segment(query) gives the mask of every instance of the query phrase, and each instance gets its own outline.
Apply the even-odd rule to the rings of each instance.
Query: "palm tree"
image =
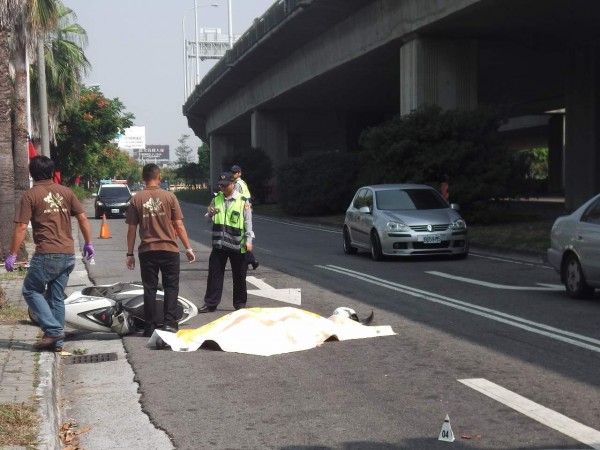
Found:
[[[28,0],[0,0],[0,166],[3,170],[0,170],[0,227],[3,231],[0,235],[0,256],[5,257],[10,249],[10,234],[5,231],[13,229],[15,198],[13,170],[6,170],[13,167],[11,112],[11,101],[13,90],[11,84],[9,57],[9,35],[12,31],[16,20],[21,16]]]
[[[75,23],[77,17],[73,11],[57,1],[59,16],[59,22],[46,41],[45,64],[47,79],[47,97],[50,140],[52,144],[56,145],[56,129],[61,116],[69,105],[79,100],[82,76],[86,74],[91,66],[85,55],[83,48],[87,45],[87,33],[79,24]],[[38,87],[37,79],[38,75],[37,70],[33,69],[31,74],[32,94],[32,109],[34,113],[32,117],[33,129],[32,135],[37,138],[40,134],[40,120],[37,91]]]
[[[28,99],[27,88],[27,76],[28,62],[35,53],[37,42],[44,39],[46,34],[51,30],[55,28],[59,20],[59,5],[58,0],[27,0],[27,6],[15,22],[12,40],[12,60],[15,70],[15,99],[13,105],[15,117],[13,133],[13,153],[15,193],[15,203],[19,202],[22,195],[29,187],[28,158],[28,132],[26,111]]]

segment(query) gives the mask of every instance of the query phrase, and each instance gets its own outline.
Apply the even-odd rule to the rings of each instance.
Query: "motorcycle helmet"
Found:
[[[357,313],[353,309],[346,307],[338,307],[333,311],[333,315],[336,315],[349,318],[353,320],[358,322],[359,321]]]

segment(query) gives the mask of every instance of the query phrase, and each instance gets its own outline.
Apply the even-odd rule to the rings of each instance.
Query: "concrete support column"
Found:
[[[279,113],[257,110],[253,110],[251,116],[251,148],[260,148],[266,152],[273,162],[273,167],[276,168],[287,160],[288,152],[288,144],[287,127],[285,117]]]
[[[214,189],[217,185],[219,175],[223,172],[223,166],[222,159],[227,153],[232,151],[233,145],[233,141],[227,135],[211,134],[209,138],[210,158],[210,183],[211,189]]]
[[[548,137],[548,191],[553,194],[562,193],[564,186],[563,160],[564,150],[564,115],[560,114],[553,114],[548,121],[548,128],[549,132]]]
[[[566,88],[566,132],[565,167],[565,208],[571,212],[592,196],[600,191],[600,49],[593,45],[574,45],[569,52],[568,68]]]
[[[437,105],[445,109],[471,110],[477,107],[477,52],[478,48],[476,40],[456,40],[444,39],[416,38],[402,45],[400,49],[400,112],[403,116],[423,105]]]

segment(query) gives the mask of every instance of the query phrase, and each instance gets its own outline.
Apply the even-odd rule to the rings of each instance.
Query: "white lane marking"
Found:
[[[555,270],[551,266],[541,263],[535,263],[518,260],[514,259],[510,259],[493,256],[481,254],[470,252],[469,257],[474,256],[472,257],[477,257],[485,259],[495,260],[503,262],[507,262],[517,264],[536,267],[541,268]]]
[[[507,406],[539,422],[595,449],[600,450],[600,432],[592,428],[575,421],[564,415],[541,405],[485,379],[463,379],[458,381]]]
[[[542,284],[546,287],[537,287],[517,286],[507,285],[492,283],[464,277],[456,276],[441,272],[435,271],[426,271],[425,273],[454,280],[496,289],[512,290],[535,291],[559,291],[565,289],[560,285],[554,285]]]
[[[301,305],[301,288],[289,288],[277,289],[272,287],[262,280],[252,276],[247,276],[245,280],[258,288],[257,290],[248,290],[247,292],[254,295],[296,305]]]
[[[331,271],[389,289],[429,301],[447,306],[467,312],[534,333],[596,352],[600,354],[600,340],[581,335],[525,319],[498,311],[444,296],[392,282],[348,269],[332,265],[322,266],[316,264],[316,267]],[[585,343],[589,342],[594,345]]]

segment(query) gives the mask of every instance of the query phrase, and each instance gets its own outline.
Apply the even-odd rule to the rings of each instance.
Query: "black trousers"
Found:
[[[220,303],[222,295],[224,279],[224,275],[227,262],[229,259],[232,272],[233,284],[233,306],[238,308],[245,307],[247,300],[246,275],[247,271],[247,262],[244,254],[238,251],[233,251],[213,248],[209,258],[209,271],[206,291],[204,299],[204,303],[210,307],[215,307]]]
[[[177,301],[179,290],[180,256],[178,252],[158,251],[139,252],[140,267],[142,282],[144,289],[144,314],[146,324],[158,326],[162,324],[178,329],[178,325],[176,316],[177,308]],[[156,301],[159,271],[162,275],[162,282],[164,294],[164,305]]]

